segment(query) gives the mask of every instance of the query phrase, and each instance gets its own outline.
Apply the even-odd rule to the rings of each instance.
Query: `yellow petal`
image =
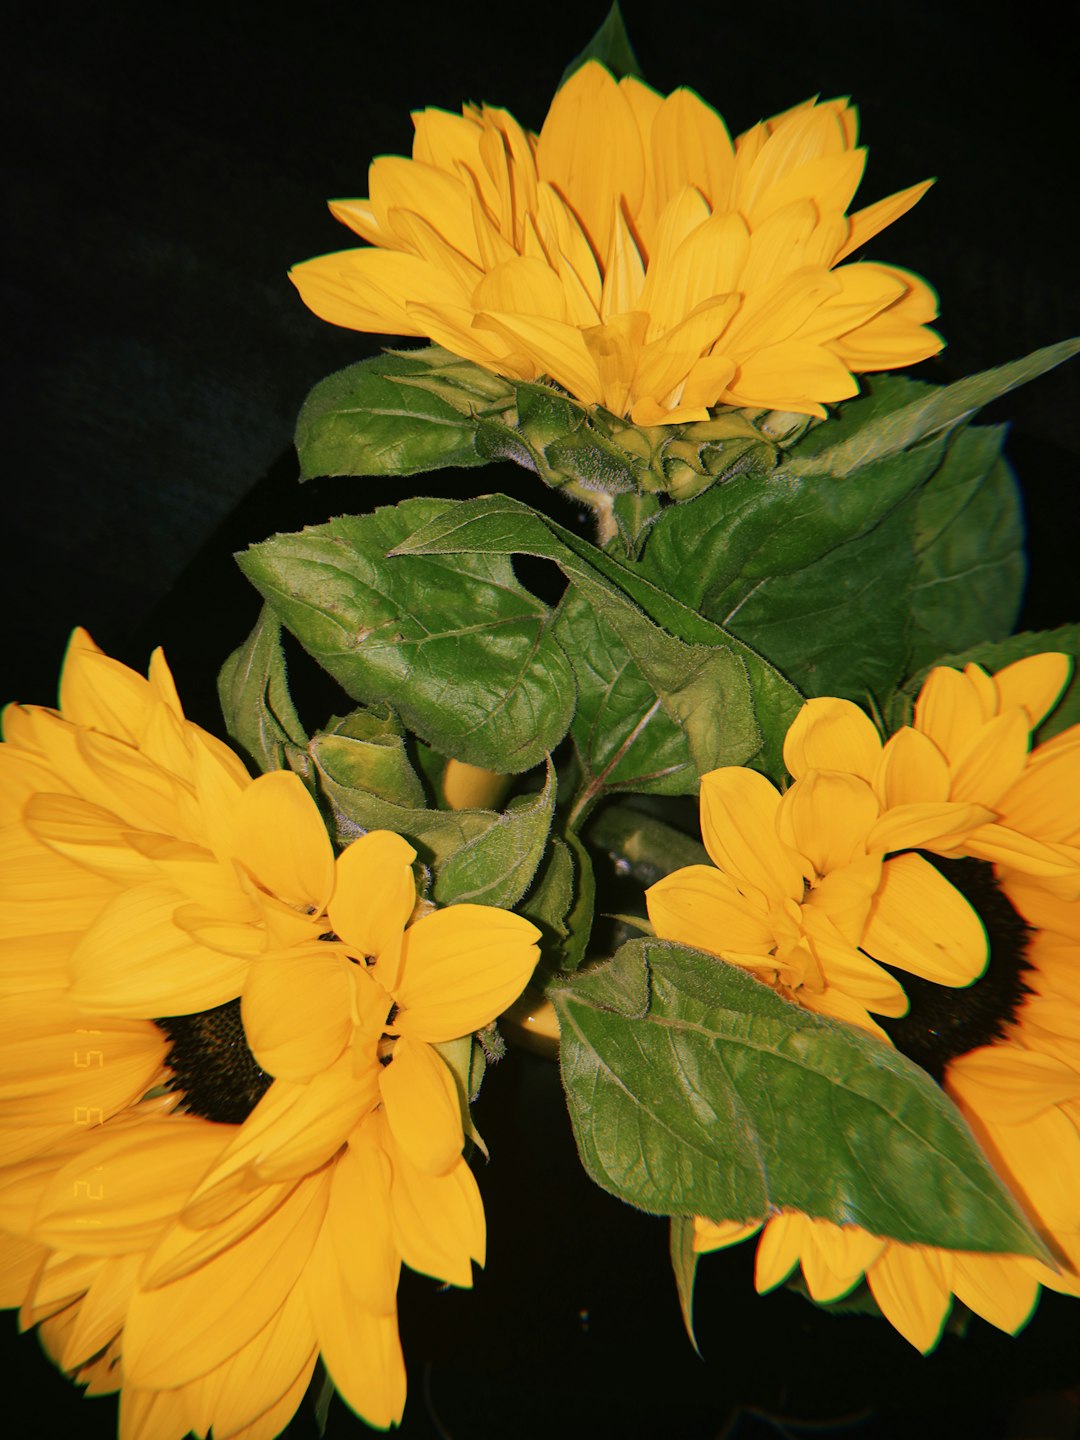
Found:
[[[408,1159],[421,1170],[436,1176],[446,1176],[459,1161],[464,1141],[460,1102],[455,1080],[448,1067],[430,1045],[401,1036],[397,1041],[389,1064],[382,1068],[378,1079],[391,1134]]]
[[[838,1300],[852,1289],[883,1252],[886,1242],[853,1225],[838,1226],[822,1219],[808,1219],[801,1254],[801,1267],[811,1296],[820,1303],[828,1303]]]
[[[252,1181],[272,1182],[296,1179],[317,1169],[341,1147],[351,1130],[378,1101],[378,1082],[375,1060],[361,1076],[355,1074],[348,1054],[306,1083],[276,1080],[241,1126],[215,1166],[194,1191],[184,1216],[196,1228],[216,1223],[249,1200]]]
[[[330,926],[357,959],[368,957],[383,965],[379,975],[386,990],[396,983],[402,934],[416,904],[416,889],[411,867],[416,852],[404,839],[387,831],[372,831],[352,842],[337,859],[334,890],[328,909]]]
[[[898,967],[939,984],[961,986],[969,984],[985,970],[988,954],[986,933],[978,916],[968,902],[930,863],[917,854],[903,854],[888,860],[883,868],[882,883],[872,904],[862,943],[864,949],[882,963]]]
[[[72,1328],[66,1335],[60,1361],[64,1369],[71,1370],[87,1362],[97,1353],[105,1349],[122,1328],[129,1299],[134,1292],[142,1254],[136,1251],[130,1254],[106,1260],[80,1303]]]
[[[753,1236],[761,1227],[761,1221],[746,1222],[728,1221],[715,1222],[704,1217],[694,1217],[693,1249],[695,1253],[708,1253],[731,1245]]]
[[[930,1250],[923,1247],[901,1245],[894,1242],[889,1245],[881,1257],[869,1270],[867,1277],[872,1293],[886,1319],[916,1348],[925,1354],[936,1346],[951,1305],[950,1283],[945,1273],[943,1252]]]
[[[989,717],[984,713],[977,688],[961,673],[951,668],[942,666],[933,668],[923,684],[915,704],[914,727],[928,736],[950,763],[956,753],[966,747],[970,737]]]
[[[71,957],[72,997],[86,1012],[144,1018],[195,1013],[224,1003],[240,994],[249,963],[247,957],[230,955],[198,945],[173,921],[180,897],[170,887],[155,881],[120,893],[89,928]]]
[[[775,825],[781,797],[771,783],[760,774],[737,766],[706,773],[701,782],[701,823],[703,840],[712,861],[741,886],[749,886],[771,899],[802,899],[804,869],[799,857],[778,838]]]
[[[179,1211],[190,1192],[227,1143],[230,1129],[193,1116],[177,1114],[115,1133],[102,1132],[101,1137],[56,1172],[43,1191],[35,1217],[35,1234],[55,1248],[107,1256],[143,1250]]]
[[[943,754],[929,737],[909,726],[905,726],[888,739],[880,753],[880,760],[871,780],[885,810],[923,803],[941,804],[949,801],[952,781],[949,766]]]
[[[809,860],[817,875],[826,876],[866,856],[866,838],[878,815],[877,801],[868,783],[855,775],[831,771],[811,770],[795,781],[782,798],[776,817],[776,832],[781,842]]]
[[[998,829],[985,823],[993,818],[994,812],[986,806],[953,802],[900,803],[884,812],[867,837],[867,849],[888,852],[919,848],[932,849],[946,853],[960,845],[969,846],[973,834],[980,829]]]
[[[1004,711],[1017,706],[1023,707],[1028,716],[1030,727],[1033,731],[1055,706],[1072,672],[1072,660],[1068,655],[1055,652],[1046,653],[1025,657],[1005,667],[994,675],[994,682],[1000,698],[1000,708]]]
[[[85,630],[77,627],[70,639],[60,679],[60,709],[65,719],[74,724],[91,728],[133,744],[137,742],[144,716],[150,705],[150,687],[147,681],[132,670],[101,652]]]
[[[401,977],[393,992],[400,1010],[393,1027],[414,1039],[435,1042],[458,1038],[488,1024],[522,992],[539,958],[536,943],[541,933],[523,917],[492,907],[460,903],[424,916],[406,931],[402,948]]]
[[[251,968],[244,987],[241,1012],[248,1045],[262,1069],[275,1077],[301,1081],[328,1067],[341,1055],[351,1033],[352,966],[337,948],[324,945],[260,958]]]
[[[592,60],[578,69],[556,94],[539,135],[536,156],[538,178],[555,186],[575,210],[598,256],[608,254],[613,201],[623,197],[632,215],[640,207],[645,177],[645,163],[639,128],[627,97],[603,66]]]
[[[882,750],[881,740],[876,728],[865,712],[851,702],[842,699],[820,698],[805,702],[789,728],[784,743],[784,762],[790,774],[798,779],[808,768],[846,772],[871,781]]]
[[[1075,845],[1078,826],[1075,799],[1080,793],[1080,745],[1060,746],[1043,755],[1036,752],[1033,761],[996,803],[1002,823],[1011,829],[1049,843],[1061,842]],[[1013,716],[1022,716],[1023,711],[1012,711]]]
[[[202,1434],[211,1429],[224,1440],[274,1440],[297,1409],[318,1356],[316,1333],[303,1292],[297,1286],[266,1325],[247,1343],[221,1365],[183,1388],[188,1403],[191,1428]]]
[[[730,136],[722,117],[689,88],[680,88],[663,100],[651,117],[650,132],[652,169],[661,211],[669,198],[678,195],[685,187],[692,186],[704,196],[712,210],[727,209],[734,172],[734,152]]]
[[[995,1123],[1003,1125],[1023,1124],[1052,1106],[1080,1098],[1080,1072],[1052,1057],[1012,1046],[988,1045],[966,1053],[949,1064],[948,1085],[962,1095],[965,1105],[979,1114],[993,1117]]]
[[[43,845],[94,872],[121,885],[135,885],[157,877],[155,867],[128,838],[133,834],[114,814],[79,797],[50,794],[38,794],[29,799],[24,812],[23,822],[31,834]]]
[[[957,1253],[954,1258],[953,1291],[961,1302],[990,1323],[1010,1334],[1016,1334],[1027,1322],[1033,1312],[1039,1296],[1039,1282],[1015,1258],[1001,1255]]]
[[[967,747],[959,751],[953,762],[951,798],[955,801],[966,801],[994,807],[1022,774],[1028,753],[1029,723],[1026,711],[1015,707],[989,720],[973,734]],[[1080,764],[1075,769],[1080,779]]]
[[[855,212],[850,218],[850,231],[848,241],[835,257],[834,263],[841,261],[898,219],[916,204],[933,184],[933,180],[927,180]]]
[[[290,771],[278,770],[260,776],[240,795],[235,811],[235,856],[262,888],[299,909],[324,910],[334,881],[334,855],[324,822],[299,776]]]
[[[368,1311],[352,1296],[340,1271],[337,1250],[327,1229],[323,1231],[302,1274],[303,1289],[316,1331],[322,1358],[338,1393],[354,1411],[375,1428],[385,1429],[400,1422],[405,1403],[406,1377],[395,1315],[375,1315]]]
[[[757,1248],[755,1264],[755,1287],[759,1294],[767,1293],[785,1281],[799,1262],[807,1217],[791,1212],[773,1216],[765,1225]]]
[[[648,889],[645,897],[649,917],[658,937],[722,955],[732,953],[769,955],[775,947],[776,939],[764,908],[745,897],[725,874],[706,866],[689,866],[671,873]]]
[[[129,1306],[124,1335],[124,1376],[137,1386],[164,1388],[182,1385],[220,1365],[264,1328],[304,1273],[324,1219],[329,1193],[329,1177],[322,1172],[300,1185],[290,1198],[242,1241],[177,1280],[154,1289],[138,1289]]]
[[[486,1252],[486,1228],[482,1202],[473,1174],[465,1160],[460,1158],[446,1175],[434,1176],[412,1164],[402,1149],[394,1149],[391,1199],[394,1234],[403,1259],[412,1269],[465,1289],[472,1286],[472,1260],[483,1266]]]
[[[336,1252],[338,1269],[351,1296],[367,1313],[384,1316],[396,1316],[396,1294],[401,1261],[391,1222],[390,1183],[390,1164],[381,1147],[375,1141],[370,1123],[359,1126],[333,1167],[330,1198],[325,1224],[330,1244]]]

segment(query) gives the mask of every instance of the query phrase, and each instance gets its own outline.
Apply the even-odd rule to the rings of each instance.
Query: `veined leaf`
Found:
[[[947,1096],[928,1076],[891,1046],[858,1029],[804,1011],[737,967],[671,942],[645,940],[626,943],[611,962],[548,991],[560,1017],[562,1073],[579,1152],[587,1173],[604,1189],[651,1213],[749,1222],[788,1208],[904,1241],[964,1250],[1044,1255],[1044,1249]]]

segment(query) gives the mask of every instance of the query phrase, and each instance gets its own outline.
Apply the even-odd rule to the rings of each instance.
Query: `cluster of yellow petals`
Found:
[[[0,839],[6,862],[0,887],[0,1091],[5,1103],[0,1180],[0,1249],[6,1269],[0,1304],[21,1305],[23,1326],[40,1322],[49,1353],[93,1391],[121,1389],[121,1436],[165,1440],[213,1431],[217,1440],[272,1440],[294,1414],[320,1353],[341,1395],[373,1425],[400,1420],[406,1392],[395,1305],[401,1263],[462,1287],[485,1256],[483,1205],[463,1154],[463,1096],[439,1047],[488,1023],[521,991],[536,962],[536,928],[520,917],[474,904],[440,910],[418,903],[409,844],[389,832],[368,832],[335,857],[320,814],[297,775],[278,772],[252,780],[233,753],[184,717],[164,659],[156,652],[146,680],[100,653],[84,633],[75,632],[63,672],[59,710],[8,707],[0,756]],[[167,1040],[153,1018],[200,1013],[240,997],[246,1043],[272,1083],[240,1126],[185,1113],[166,1066]]]
[[[844,261],[917,202],[929,181],[847,214],[864,172],[866,151],[857,144],[857,113],[846,100],[812,101],[758,124],[733,142],[720,115],[687,88],[663,97],[636,79],[615,80],[602,65],[589,61],[560,88],[537,137],[501,108],[466,106],[460,116],[432,108],[416,113],[412,158],[381,156],[370,166],[369,198],[332,202],[331,212],[371,247],[322,256],[295,266],[290,274],[307,306],[329,322],[359,330],[428,337],[452,352],[513,380],[552,379],[579,400],[645,425],[701,420],[717,405],[773,408],[824,417],[824,405],[857,394],[856,374],[911,365],[936,353],[943,342],[927,325],[937,315],[936,296],[921,278],[888,264]]]
[[[1032,750],[1030,736],[1057,702],[1071,670],[1067,656],[1053,653],[1028,657],[991,675],[978,666],[934,668],[920,690],[912,722],[883,742],[869,718],[850,702],[827,699],[808,701],[788,732],[784,759],[795,780],[789,796],[811,779],[864,787],[874,795],[880,815],[871,843],[889,850],[912,846],[950,858],[971,857],[992,863],[997,884],[1033,931],[1026,954],[1025,999],[999,1039],[951,1060],[944,1084],[1056,1259],[1057,1270],[1028,1257],[967,1253],[903,1244],[797,1213],[783,1213],[749,1225],[696,1220],[696,1249],[709,1251],[761,1231],[755,1272],[759,1290],[773,1289],[799,1264],[811,1294],[820,1301],[836,1301],[864,1277],[884,1315],[921,1351],[936,1345],[954,1296],[998,1327],[1013,1333],[1027,1321],[1042,1285],[1080,1296],[1080,831],[1074,798],[1080,793],[1080,726],[1074,725]],[[928,937],[949,940],[947,916],[939,912],[924,916],[917,881],[925,861],[910,853],[886,857],[871,913],[883,903],[917,922],[928,918]],[[711,945],[666,931],[745,965],[716,929]],[[826,985],[851,990],[846,972],[823,956]],[[879,951],[868,926],[862,948]],[[803,988],[794,998],[821,1009]]]

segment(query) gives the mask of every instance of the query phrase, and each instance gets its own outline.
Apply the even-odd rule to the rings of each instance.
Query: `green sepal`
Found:
[[[472,1118],[471,1103],[478,1097],[486,1066],[483,1051],[473,1035],[467,1035],[449,1041],[432,1043],[450,1070],[455,1082],[461,1114],[462,1125],[466,1140],[477,1146],[487,1158],[488,1152],[486,1145]]]
[[[517,582],[508,557],[486,554],[429,557],[404,553],[412,533],[457,507],[453,501],[417,498],[361,516],[345,516],[295,534],[278,535],[238,555],[240,567],[307,651],[360,703],[393,705],[407,727],[442,754],[505,773],[520,773],[542,762],[564,736],[575,706],[571,665],[552,635],[552,611]]]
[[[530,890],[515,908],[522,915],[542,929],[541,964],[550,973],[574,971],[581,964],[590,937],[595,901],[595,880],[590,856],[575,833],[568,830],[550,837],[548,849]]]
[[[587,1172],[601,1187],[649,1213],[750,1222],[787,1208],[840,1224],[857,1224],[872,1234],[950,1249],[1048,1255],[1015,1202],[984,1157],[952,1102],[926,1074],[891,1046],[864,1031],[802,1010],[739,968],[698,951],[661,940],[630,941],[606,964],[547,991],[560,1017],[562,1075],[580,1157]]]
[[[307,747],[320,772],[342,789],[365,791],[402,807],[419,808],[425,805],[424,788],[410,761],[403,726],[390,706],[361,707],[314,736]]]
[[[615,0],[599,28],[585,47],[567,66],[559,82],[559,89],[579,69],[591,59],[601,63],[618,79],[628,76],[644,79],[644,75],[630,42],[629,37],[618,0]]]
[[[696,1353],[700,1356],[701,1352],[695,1334],[693,1320],[693,1297],[699,1255],[693,1250],[694,1224],[692,1217],[684,1216],[673,1216],[670,1221],[669,1238],[669,1250],[683,1321],[687,1335]]]
[[[537,794],[515,797],[485,830],[448,857],[438,870],[432,897],[441,905],[466,902],[510,908],[515,905],[531,884],[547,842],[554,811],[556,783],[555,770],[549,759],[544,787]]]
[[[281,627],[270,607],[264,605],[249,638],[229,656],[220,670],[217,683],[219,699],[228,735],[245,751],[261,772],[292,767],[305,775],[308,769],[304,753],[307,737],[290,696],[285,659],[281,644]]]

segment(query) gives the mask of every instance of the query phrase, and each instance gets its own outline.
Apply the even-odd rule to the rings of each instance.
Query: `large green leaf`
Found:
[[[500,400],[513,406],[513,390],[503,381],[478,367],[459,361],[437,347],[425,347],[415,352],[387,353],[353,365],[320,381],[310,392],[298,417],[295,438],[303,480],[322,475],[408,475],[448,466],[475,466],[487,463],[488,457],[477,451],[475,414]]]
[[[608,624],[578,589],[570,588],[557,610],[555,634],[574,667],[579,698],[570,730],[586,784],[593,792],[620,790],[665,794],[697,793],[698,778],[682,728],[669,716],[617,631]]]
[[[835,548],[871,531],[934,472],[945,450],[944,438],[911,452],[874,459],[860,475],[840,480],[829,468],[831,449],[872,430],[928,388],[906,378],[876,378],[868,394],[844,405],[828,421],[809,431],[776,470],[766,477],[753,470],[714,487],[693,501],[666,509],[649,534],[642,564],[649,579],[716,623],[723,626],[762,582],[798,572]]]
[[[728,627],[771,661],[808,696],[828,695],[858,700],[887,693],[906,674],[911,620],[911,588],[915,571],[912,503],[906,501],[866,534],[834,548],[801,570],[761,580],[725,620]]]
[[[785,1207],[901,1240],[956,1249],[1045,1255],[1043,1248],[941,1088],[896,1050],[861,1030],[804,1012],[734,965],[669,942],[644,940],[626,943],[611,962],[547,991],[559,1014],[562,1074],[578,1148],[585,1169],[602,1188],[651,1213],[751,1222]]]
[[[398,553],[422,555],[477,553],[489,555],[527,553],[554,561],[601,619],[615,631],[673,723],[682,730],[699,775],[722,765],[752,762],[778,774],[783,737],[802,700],[797,691],[748,646],[650,583],[635,565],[623,564],[527,507],[501,494],[463,503],[439,515],[400,546]]]
[[[280,638],[280,624],[269,606],[264,605],[250,637],[225,660],[218,678],[218,694],[228,734],[246,751],[260,771],[288,768],[292,762],[303,772],[303,751],[307,738],[290,695],[285,661]]]
[[[1021,602],[1025,570],[1023,517],[1017,486],[1009,465],[1000,455],[1006,427],[971,427],[954,436],[943,462],[916,499],[914,537],[916,564],[911,602],[912,627],[908,668],[919,668],[946,652],[1006,637],[1014,626]]]
[[[406,725],[442,754],[503,772],[522,772],[541,762],[565,734],[575,706],[571,666],[551,633],[552,613],[517,582],[508,558],[497,554],[423,555],[405,552],[412,533],[456,508],[454,502],[418,498],[362,516],[343,517],[292,535],[277,535],[238,556],[240,567],[304,647],[357,701],[392,704]]]

